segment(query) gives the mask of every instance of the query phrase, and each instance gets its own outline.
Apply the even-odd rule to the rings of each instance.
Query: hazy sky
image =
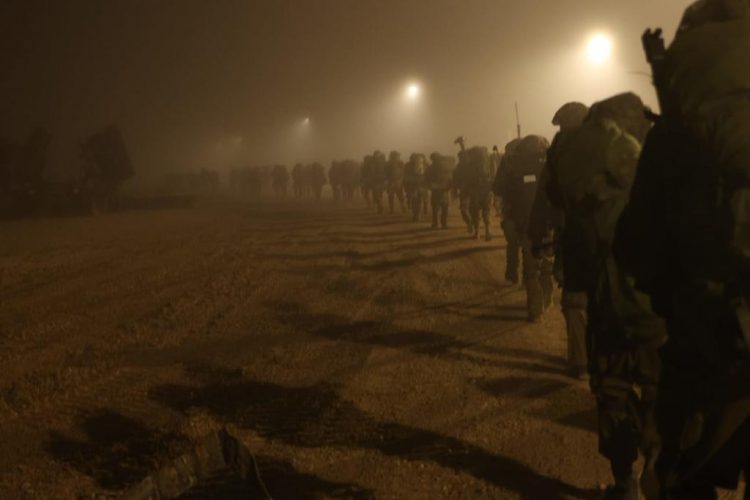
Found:
[[[453,138],[464,134],[468,144],[503,145],[515,132],[514,101],[519,102],[524,133],[553,134],[550,120],[557,107],[569,100],[591,101],[624,90],[635,90],[653,105],[654,99],[640,45],[640,34],[647,26],[663,26],[671,37],[688,0],[257,0],[0,0],[0,134],[18,141],[35,125],[45,126],[54,134],[52,171],[75,171],[77,141],[110,122],[120,123],[138,171],[143,174],[203,166],[224,167],[230,162],[265,163],[359,158],[376,148],[389,149],[454,152]],[[608,32],[614,39],[613,61],[601,66],[590,64],[584,56],[587,41],[594,32]],[[405,85],[413,80],[422,84],[422,95],[413,103],[404,98]]]

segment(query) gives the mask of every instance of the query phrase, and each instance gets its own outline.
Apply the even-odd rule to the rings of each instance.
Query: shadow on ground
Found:
[[[178,411],[187,412],[194,408],[206,410],[222,420],[253,431],[270,440],[305,448],[339,447],[350,449],[376,450],[384,455],[413,461],[430,462],[471,476],[520,495],[524,499],[559,499],[569,495],[578,498],[592,498],[593,493],[540,474],[524,464],[454,438],[429,431],[389,422],[381,422],[368,415],[348,401],[341,399],[333,388],[323,385],[304,387],[287,387],[265,382],[232,379],[205,383],[197,387],[190,385],[162,385],[152,392],[153,399]]]
[[[83,438],[69,436],[56,432],[51,432],[45,447],[47,452],[57,460],[94,479],[98,485],[107,490],[120,490],[142,479],[159,466],[160,461],[184,451],[189,445],[188,439],[176,434],[151,428],[145,424],[110,410],[101,409],[80,418],[79,426]]]

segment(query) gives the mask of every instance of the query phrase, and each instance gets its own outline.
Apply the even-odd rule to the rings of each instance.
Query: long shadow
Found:
[[[313,335],[331,340],[402,349],[415,354],[461,361],[467,361],[487,366],[504,366],[514,363],[503,358],[511,357],[547,363],[564,370],[566,362],[563,358],[531,350],[511,348],[495,348],[481,341],[470,341],[451,335],[419,329],[402,329],[386,321],[351,321],[345,317],[336,315],[309,313],[302,304],[289,303],[271,303],[265,304],[277,310],[279,320],[297,329],[307,331]]]
[[[378,262],[370,264],[354,264],[356,269],[372,272],[379,272],[393,270],[412,266],[418,264],[432,264],[444,262],[484,253],[493,252],[498,249],[494,247],[472,247],[470,248],[459,249],[431,256],[417,256],[404,258],[395,260]]]
[[[289,462],[277,460],[264,456],[256,456],[259,474],[265,486],[274,499],[305,500],[312,500],[320,498],[336,498],[358,500],[368,500],[376,498],[372,491],[356,485],[326,481],[316,476],[297,472]],[[180,500],[226,500],[239,498],[251,500],[267,500],[265,493],[257,480],[249,482],[227,471],[221,471],[179,497]]]
[[[532,400],[545,398],[557,392],[570,386],[570,383],[555,379],[544,379],[524,377],[506,377],[478,382],[479,387],[493,396],[497,397],[502,396],[513,395]]]
[[[596,433],[598,428],[598,418],[596,408],[591,408],[567,415],[556,420],[557,423],[567,426],[591,432]]]
[[[433,432],[393,423],[379,422],[349,402],[338,397],[335,391],[326,386],[288,387],[257,381],[244,380],[210,383],[197,388],[190,385],[163,385],[151,392],[154,399],[178,411],[186,412],[193,408],[201,408],[209,411],[224,420],[253,431],[268,439],[299,447],[311,448],[334,447],[376,450],[385,455],[415,461],[428,461],[453,470],[470,474],[477,478],[520,495],[524,499],[562,499],[565,495],[580,498],[592,498],[592,492],[540,474],[524,464],[510,458],[494,454],[477,446]]]
[[[107,490],[120,490],[142,479],[158,466],[171,452],[175,454],[188,446],[188,440],[176,434],[153,429],[142,423],[110,410],[101,409],[84,416],[78,426],[86,438],[80,439],[55,432],[51,432],[45,445],[46,451],[58,461],[65,464],[94,479],[98,485]]]
[[[329,251],[313,253],[284,253],[278,252],[260,253],[256,254],[258,258],[280,260],[305,261],[317,261],[323,259],[341,258],[360,259],[368,259],[386,256],[406,251],[435,249],[450,245],[464,238],[450,238],[427,242],[393,246],[384,250],[368,252],[362,252],[354,250],[349,250]],[[484,247],[483,250],[502,250],[503,247],[497,246],[491,247]],[[412,259],[429,259],[432,257],[415,257]],[[367,268],[368,264],[359,264],[359,265]]]

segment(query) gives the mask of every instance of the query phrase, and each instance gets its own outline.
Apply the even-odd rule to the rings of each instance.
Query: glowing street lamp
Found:
[[[589,40],[586,47],[586,57],[589,62],[595,65],[602,65],[606,63],[611,59],[614,45],[612,38],[608,34],[599,33],[592,36]]]
[[[421,94],[421,87],[416,83],[412,83],[407,86],[406,91],[406,97],[410,100],[414,101],[414,100],[418,99]]]

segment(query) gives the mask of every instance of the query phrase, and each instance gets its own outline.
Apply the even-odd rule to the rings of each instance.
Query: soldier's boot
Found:
[[[607,488],[603,497],[604,500],[640,500],[640,493],[638,483],[635,478],[630,477],[628,478],[623,478],[615,482],[615,484]]]
[[[485,241],[490,242],[492,239],[490,224],[489,213],[484,213],[483,215],[483,219],[485,227]]]
[[[448,227],[447,221],[448,215],[448,207],[449,206],[445,205],[441,208],[441,225],[442,229],[447,229]]]

